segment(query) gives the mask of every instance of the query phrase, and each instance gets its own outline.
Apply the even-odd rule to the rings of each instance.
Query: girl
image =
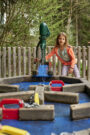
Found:
[[[62,69],[62,76],[66,76],[66,75],[74,73],[75,77],[76,77],[80,78],[80,74],[76,64],[76,61],[74,53],[71,46],[69,45],[67,41],[67,37],[65,33],[63,32],[61,33],[57,36],[56,43],[55,47],[54,47],[50,53],[46,56],[46,60],[47,60],[52,57],[55,53],[56,55],[61,62],[63,66]]]

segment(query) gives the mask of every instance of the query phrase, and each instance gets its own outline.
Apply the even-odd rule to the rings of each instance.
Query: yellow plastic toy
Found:
[[[6,134],[11,135],[30,135],[30,133],[25,130],[24,130],[10,126],[5,125],[1,127],[3,128],[1,129],[0,130],[0,135],[8,135]]]
[[[39,105],[39,94],[36,92],[34,96],[34,102]]]
[[[7,134],[0,133],[0,135],[5,135]]]

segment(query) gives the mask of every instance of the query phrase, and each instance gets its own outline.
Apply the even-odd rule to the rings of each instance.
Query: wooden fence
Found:
[[[0,78],[10,77],[15,76],[27,75],[31,75],[33,70],[36,70],[37,68],[37,67],[34,63],[34,59],[36,56],[36,47],[33,48],[29,47],[1,47],[0,50]],[[90,81],[90,46],[87,47],[87,49],[84,45],[83,47],[78,46],[77,48],[75,47],[73,48],[77,59],[77,64],[82,78],[85,78]],[[52,63],[52,68],[54,75],[61,75],[61,68],[62,66],[60,62],[56,57],[57,56],[53,56],[51,59],[51,60],[53,64]],[[52,47],[50,45],[48,48],[47,46],[47,50],[46,52],[47,54],[51,51]],[[40,54],[40,52],[38,53]],[[40,55],[38,56],[40,57]]]

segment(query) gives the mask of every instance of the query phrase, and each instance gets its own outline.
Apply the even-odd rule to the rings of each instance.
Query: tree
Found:
[[[1,12],[0,31],[0,45],[3,46],[36,46],[38,42],[39,38],[39,27],[41,22],[46,22],[49,28],[51,34],[49,38],[47,40],[47,45],[54,45],[55,43],[56,38],[58,34],[59,33],[63,31],[67,33],[69,37],[69,41],[72,45],[76,45],[76,40],[78,37],[78,44],[80,45],[85,44],[89,41],[90,37],[90,32],[88,28],[89,28],[90,18],[89,0],[82,0],[77,2],[73,0],[26,0],[1,0],[0,6]],[[1,23],[3,22],[3,17],[5,20],[4,14],[6,14],[6,21],[5,23]],[[77,24],[77,31],[76,29],[76,23]],[[78,34],[75,32],[78,31]],[[76,17],[77,15],[78,17],[78,18]]]

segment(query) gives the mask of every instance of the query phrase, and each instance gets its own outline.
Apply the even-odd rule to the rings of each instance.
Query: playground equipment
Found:
[[[10,126],[5,125],[1,127],[3,128],[1,129],[0,130],[0,135],[8,135],[6,134],[11,135],[30,135],[30,133],[25,130],[24,130]]]
[[[0,106],[2,109],[3,119],[19,119],[19,109],[20,108],[24,107],[24,105],[23,100],[19,99],[4,99],[0,102]],[[10,108],[6,108],[3,106],[7,105],[11,104],[9,105],[14,104],[18,104],[19,105],[19,108]]]
[[[61,80],[53,80],[48,84],[50,85],[50,89],[53,91],[62,91],[62,86],[64,86],[64,82]],[[56,85],[57,84],[61,86],[56,87],[58,86],[52,86],[55,84]]]
[[[39,95],[36,91],[34,97],[34,102],[39,105]]]
[[[53,75],[53,74],[50,70],[49,72],[49,67],[51,67],[51,63],[50,62],[46,62],[45,58],[46,50],[46,38],[50,36],[50,34],[47,24],[44,22],[43,21],[40,25],[39,30],[40,34],[39,41],[36,47],[36,58],[34,62],[36,63],[38,60],[38,50],[40,46],[41,52],[41,59],[40,57],[41,61],[40,59],[41,66],[49,65],[48,66],[48,73],[47,71],[48,75]],[[33,71],[33,75],[36,75],[37,73],[37,71]],[[40,65],[39,64],[39,66],[40,66]],[[43,76],[43,75],[42,74],[42,76]]]
[[[39,45],[41,49],[41,64],[44,64],[45,62],[45,58],[46,44],[46,38],[50,36],[50,34],[47,24],[44,22],[43,21],[40,25],[39,29],[40,33],[39,41],[36,48],[36,59],[38,55],[38,49]]]

